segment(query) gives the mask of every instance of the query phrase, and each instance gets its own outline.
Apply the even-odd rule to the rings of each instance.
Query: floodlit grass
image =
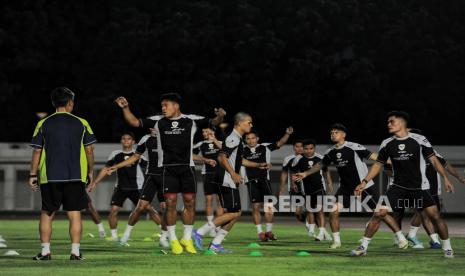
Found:
[[[162,254],[157,242],[142,241],[159,231],[151,221],[142,221],[134,228],[130,247],[122,248],[111,242],[98,238],[96,227],[89,221],[85,222],[84,237],[80,248],[86,260],[82,262],[69,262],[70,243],[67,232],[67,221],[57,220],[54,224],[54,231],[52,243],[52,262],[34,262],[31,258],[41,250],[37,232],[38,222],[29,220],[0,220],[0,233],[7,241],[8,249],[19,251],[21,255],[13,257],[3,256],[7,249],[0,249],[0,275],[167,275],[253,275],[257,274],[278,275],[396,275],[404,274],[415,275],[465,275],[465,238],[452,238],[452,243],[456,253],[455,259],[445,259],[442,254],[442,250],[420,249],[401,250],[393,246],[392,234],[387,232],[379,232],[372,242],[367,256],[356,258],[349,256],[349,252],[357,246],[362,234],[360,231],[348,230],[342,232],[343,248],[336,250],[328,250],[329,242],[315,242],[307,236],[302,225],[294,225],[276,224],[274,230],[280,241],[263,243],[259,249],[248,249],[247,245],[256,241],[255,226],[250,223],[238,223],[224,242],[226,248],[233,250],[232,254],[205,256],[203,254],[174,256]],[[263,257],[250,257],[249,252],[258,250],[263,253]],[[301,257],[295,255],[300,251],[308,251],[311,256]],[[125,222],[120,220],[120,232],[124,231]],[[420,238],[427,245],[427,237],[420,234]],[[94,233],[95,238],[86,237],[86,233]],[[183,227],[178,224],[179,237]]]

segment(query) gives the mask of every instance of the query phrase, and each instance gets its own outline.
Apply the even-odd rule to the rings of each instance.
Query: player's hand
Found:
[[[244,181],[241,175],[236,173],[233,173],[231,176],[234,183],[237,184],[242,184]]]
[[[95,188],[96,184],[93,180],[87,187],[86,189],[88,193],[92,192]]]
[[[294,130],[292,126],[288,127],[286,130],[286,134],[290,135],[293,134]]]
[[[226,111],[222,108],[215,108],[214,110],[216,115],[220,117],[225,117],[226,115]]]
[[[447,177],[444,182],[444,185],[446,192],[450,193],[454,193],[454,187],[453,185]]]
[[[463,184],[465,184],[465,177],[459,177],[459,182]]]
[[[363,182],[359,184],[354,191],[354,195],[357,196],[361,196],[362,191],[365,189],[366,184]]]
[[[149,128],[151,135],[156,136],[157,133],[155,128]]]
[[[119,97],[115,100],[115,102],[119,107],[123,109],[123,108],[127,108],[129,105],[129,104],[126,98],[121,96]]]
[[[107,175],[110,175],[117,170],[117,168],[113,166],[112,167],[106,168],[103,169]]]
[[[29,177],[29,179],[28,183],[31,189],[35,192],[39,191],[38,177],[36,176],[32,177]]]
[[[298,182],[303,180],[307,175],[303,172],[299,173],[296,173],[292,175],[292,179],[293,181],[297,181]]]
[[[206,159],[205,162],[207,164],[211,166],[211,167],[215,167],[217,164],[217,162],[215,160],[211,159]]]

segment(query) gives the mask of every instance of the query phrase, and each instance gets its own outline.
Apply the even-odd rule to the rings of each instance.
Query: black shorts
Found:
[[[140,199],[143,200],[147,201],[152,202],[153,199],[155,195],[156,192],[157,195],[157,199],[161,204],[161,202],[165,202],[165,200],[162,189],[162,177],[161,175],[157,175],[147,174],[145,178],[144,184],[141,192]]]
[[[219,194],[220,192],[220,188],[219,190],[220,185],[216,182],[216,173],[207,173],[203,175],[203,180],[204,194],[207,195]]]
[[[402,188],[398,186],[390,186],[386,194],[388,200],[390,205],[394,212],[402,211],[407,208],[416,209],[420,210],[431,206],[436,205],[436,203],[433,197],[428,190],[410,190]]]
[[[265,179],[258,179],[247,182],[247,185],[249,194],[249,198],[252,203],[263,203],[264,201],[264,197],[267,196],[271,196],[272,192],[271,188],[270,181]]]
[[[115,187],[111,200],[111,206],[115,206],[122,207],[126,199],[130,199],[133,204],[136,206],[140,197],[140,191],[138,190],[122,190],[117,187]]]
[[[351,199],[357,200],[355,195],[354,196],[355,188],[352,188],[340,187],[334,196],[336,197],[336,201],[342,204],[344,208],[350,208],[351,206]],[[359,199],[358,200],[363,201],[364,201],[366,197],[370,197],[371,198],[367,201],[367,205],[373,210],[375,209],[377,205],[379,200],[379,196],[376,190],[374,185],[364,190],[363,190],[361,194],[361,198]]]
[[[196,193],[196,185],[195,168],[187,165],[181,165],[177,166],[167,166],[163,167],[162,184],[164,194],[169,193]]]
[[[220,186],[220,192],[219,196],[221,205],[226,213],[228,212],[232,212],[233,213],[241,211],[241,203],[239,189],[235,189],[228,187]]]
[[[310,207],[314,210],[317,206],[318,205],[322,206],[324,201],[323,197],[327,194],[326,193],[324,189],[322,189],[320,190],[310,194],[307,194],[305,197],[306,200],[310,200]]]
[[[62,205],[64,211],[80,211],[88,207],[88,197],[87,193],[85,189],[85,183],[81,182],[53,182],[51,183],[40,184],[40,187],[42,203],[42,210],[49,212],[54,212],[59,210]]]

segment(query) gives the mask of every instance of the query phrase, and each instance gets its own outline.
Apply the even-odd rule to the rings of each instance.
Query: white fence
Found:
[[[40,210],[41,202],[39,193],[35,193],[30,190],[27,184],[31,154],[31,150],[26,143],[0,143],[0,211],[35,211]],[[456,192],[453,194],[443,194],[444,213],[454,213],[456,214],[465,213],[465,185],[459,184],[456,180],[451,178],[456,185]],[[102,211],[108,211],[113,188],[115,181],[115,175],[106,178],[91,195],[96,209]],[[451,164],[455,166],[463,176],[465,165],[465,146],[437,146],[436,148]],[[275,192],[279,185],[279,177],[283,158],[292,152],[292,146],[285,146],[279,150],[272,153],[272,162],[273,166],[271,172],[272,187]],[[104,164],[109,154],[114,150],[119,148],[120,144],[97,144],[95,149],[96,165],[97,172]],[[198,169],[198,185],[197,210],[204,210],[203,186]],[[241,186],[241,195],[242,205],[244,210],[249,210],[249,203],[248,194],[245,187]],[[386,176],[380,175],[375,181],[381,194],[385,191],[386,183]],[[322,145],[317,147],[317,152],[324,153],[328,146]],[[336,186],[338,183],[338,177],[333,167],[331,170]],[[133,205],[129,201],[125,203],[124,210],[131,210]],[[376,151],[378,146],[366,146],[371,150]],[[153,203],[157,204],[156,198]],[[180,204],[179,208],[183,208]]]

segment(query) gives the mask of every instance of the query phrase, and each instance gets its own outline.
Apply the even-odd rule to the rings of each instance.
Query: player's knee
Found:
[[[374,217],[381,220],[385,218],[387,214],[386,210],[382,209],[374,213]]]
[[[168,205],[171,204],[176,203],[177,199],[177,194],[175,193],[165,193],[164,195],[166,204]]]

